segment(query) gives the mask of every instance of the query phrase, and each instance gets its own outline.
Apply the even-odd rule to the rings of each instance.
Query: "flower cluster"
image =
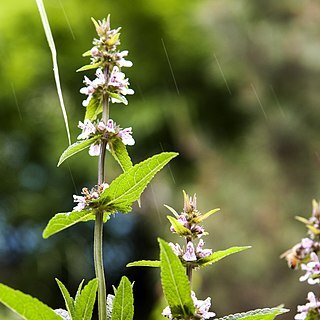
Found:
[[[116,125],[116,123],[111,119],[108,120],[106,124],[101,120],[94,123],[87,119],[83,122],[79,121],[78,127],[82,130],[81,134],[76,139],[82,140],[86,140],[90,138],[95,135],[98,135],[100,138],[94,143],[90,146],[89,151],[90,156],[98,156],[100,153],[101,145],[101,141],[103,140],[107,141],[107,147],[109,150],[112,143],[115,139],[120,139],[126,145],[134,145],[135,142],[132,136],[132,129],[131,127],[123,129]]]
[[[211,299],[209,296],[207,299],[203,300],[198,300],[195,294],[192,290],[191,295],[196,311],[195,318],[198,319],[209,319],[215,316],[216,315],[214,312],[210,312],[209,310],[211,306]],[[168,306],[163,310],[162,315],[170,319],[173,319],[171,311],[169,306]]]
[[[183,264],[192,272],[192,269],[199,267],[201,263],[201,259],[209,256],[212,254],[212,250],[203,248],[205,243],[201,236],[207,235],[201,223],[204,219],[217,210],[213,210],[203,216],[197,208],[197,200],[196,195],[189,197],[184,191],[184,202],[183,211],[179,215],[173,208],[166,206],[174,215],[176,218],[168,217],[171,223],[170,231],[184,238],[186,242],[185,246],[180,246],[178,243],[174,244],[170,242],[169,244],[173,251],[180,259]],[[202,301],[197,299],[194,292],[192,292],[192,298],[196,311],[194,319],[208,319],[214,317],[215,313],[209,311],[211,304],[211,299],[209,298]],[[163,311],[162,315],[171,319],[172,319],[171,309],[167,306]],[[199,241],[197,245],[192,242],[195,240]]]
[[[101,101],[103,97],[108,96],[113,103],[128,103],[124,96],[134,94],[133,90],[129,88],[129,82],[125,75],[121,70],[122,67],[130,67],[133,65],[131,61],[124,59],[128,54],[128,50],[120,51],[117,48],[120,43],[120,33],[119,32],[121,28],[113,29],[110,28],[110,15],[108,18],[101,21],[93,20],[99,38],[93,40],[93,47],[83,55],[91,57],[91,63],[82,70],[97,68],[96,73],[95,72],[96,78],[92,80],[85,76],[84,81],[85,87],[81,88],[80,92],[88,96],[83,102],[83,106],[88,106],[91,101]]]
[[[105,183],[102,184],[95,187],[93,187],[90,191],[89,189],[85,187],[83,188],[81,194],[84,196],[73,195],[74,202],[78,204],[73,208],[73,211],[81,211],[83,210],[90,205],[91,201],[98,199],[100,195],[109,185]]]
[[[68,312],[69,311],[67,311],[63,309],[56,309],[53,311],[63,319],[66,320],[71,320],[71,318]]]
[[[300,282],[307,281],[308,284],[313,285],[320,284],[320,263],[318,253],[320,250],[320,207],[319,202],[313,200],[313,208],[311,217],[307,219],[298,216],[297,219],[305,224],[308,229],[308,237],[303,238],[300,242],[284,253],[281,257],[284,257],[287,261],[290,268],[295,269],[300,269],[306,273],[299,278]],[[306,317],[320,316],[320,299],[315,296],[313,292],[309,292],[307,300],[309,301],[304,305],[297,308],[298,313],[295,317],[296,320],[302,320],[308,318]]]

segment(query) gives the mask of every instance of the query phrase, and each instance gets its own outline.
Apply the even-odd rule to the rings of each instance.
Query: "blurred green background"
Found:
[[[278,0],[204,0],[192,1],[170,0],[124,0],[112,1],[52,0],[45,3],[57,49],[62,84],[73,141],[80,132],[76,125],[84,116],[83,97],[79,92],[84,75],[74,71],[89,61],[80,55],[90,48],[95,33],[90,17],[101,19],[110,13],[112,27],[122,26],[121,48],[129,50],[134,66],[125,71],[136,94],[129,98],[129,106],[113,105],[110,116],[123,127],[133,126],[136,145],[128,149],[135,163],[161,151],[177,151],[181,154],[152,182],[142,197],[142,208],[134,207],[134,213],[126,216],[118,214],[105,225],[105,250],[108,291],[124,273],[134,282],[136,319],[161,319],[159,311],[164,306],[157,270],[125,268],[126,263],[139,259],[152,259],[158,256],[157,236],[175,242],[179,239],[170,234],[164,203],[182,210],[182,189],[191,194],[197,193],[199,209],[204,212],[216,207],[221,207],[221,213],[211,218],[206,227],[210,234],[206,240],[207,246],[219,250],[235,245],[253,245],[252,249],[226,259],[215,266],[196,273],[195,284],[198,298],[212,297],[212,308],[219,316],[260,307],[275,306],[281,303],[292,310],[281,319],[293,319],[297,304],[305,304],[306,293],[312,288],[298,281],[300,272],[289,271],[285,261],[279,259],[280,254],[298,242],[305,234],[304,227],[293,219],[295,215],[308,216],[311,212],[311,199],[319,197],[320,133],[319,117],[320,85],[320,5],[318,1]],[[42,240],[41,233],[48,220],[56,213],[69,211],[73,207],[72,194],[79,194],[82,187],[96,184],[97,159],[89,157],[85,151],[57,168],[57,160],[68,144],[53,78],[51,57],[35,2],[21,1],[2,1],[0,15],[0,178],[0,282],[34,295],[54,308],[64,307],[54,277],[60,278],[73,294],[81,280],[93,278],[92,246],[93,224],[80,224],[46,240]],[[107,162],[107,178],[110,182],[120,171],[110,156]],[[0,319],[18,319],[4,309],[0,309]]]

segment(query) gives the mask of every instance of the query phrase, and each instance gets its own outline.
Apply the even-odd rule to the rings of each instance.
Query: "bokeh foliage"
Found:
[[[293,311],[282,318],[292,320],[296,304],[304,304],[306,285],[298,283],[298,274],[292,273],[278,257],[281,253],[299,241],[305,229],[292,219],[296,215],[308,215],[311,209],[311,199],[319,197],[319,85],[320,81],[319,32],[320,5],[317,1],[209,0],[192,1],[166,0],[106,1],[54,0],[45,3],[58,52],[58,60],[73,140],[78,136],[77,121],[84,116],[81,93],[82,75],[74,71],[86,62],[81,55],[88,48],[95,33],[89,17],[100,19],[110,13],[112,26],[122,26],[122,45],[129,50],[134,66],[127,74],[136,93],[127,107],[114,105],[110,116],[124,127],[132,126],[136,143],[131,153],[135,163],[160,151],[178,151],[180,155],[152,185],[142,199],[142,209],[135,208],[136,214],[124,217],[119,214],[106,225],[106,270],[110,275],[108,285],[117,284],[120,274],[125,273],[135,282],[137,319],[141,318],[141,311],[150,312],[160,295],[157,273],[123,268],[128,261],[158,257],[156,238],[161,236],[170,240],[164,202],[179,210],[182,206],[182,189],[198,195],[200,209],[221,208],[222,213],[214,217],[206,228],[211,234],[210,243],[217,251],[232,245],[252,245],[253,249],[229,260],[196,279],[200,292],[213,298],[213,308],[219,316],[240,311],[283,303]],[[29,1],[2,1],[0,13],[0,176],[2,180],[0,196],[0,281],[35,295],[54,308],[63,305],[53,277],[61,278],[72,293],[82,278],[92,278],[92,226],[77,226],[44,242],[40,236],[44,226],[54,213],[72,209],[72,193],[79,193],[82,186],[93,186],[96,180],[96,160],[83,153],[56,169],[57,159],[68,144],[53,78],[51,58],[35,2]],[[110,158],[107,173],[110,180],[116,175],[118,168]],[[144,290],[149,290],[147,297],[141,298]]]

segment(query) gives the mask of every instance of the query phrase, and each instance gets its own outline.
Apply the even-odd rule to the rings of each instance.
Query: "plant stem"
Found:
[[[193,268],[191,264],[188,264],[186,268],[186,271],[190,285],[191,289],[192,287],[192,276]],[[188,245],[188,242],[192,242],[192,238],[191,237],[187,237],[186,240]]]
[[[94,233],[94,261],[96,278],[98,279],[98,310],[99,320],[106,320],[106,284],[104,271],[103,256],[103,211],[98,210],[96,214]],[[98,186],[105,182],[105,167],[106,147],[107,141],[103,140],[101,142],[101,148],[98,161]],[[103,100],[103,110],[102,119],[106,124],[108,119],[109,113],[109,106],[108,104],[109,98],[106,94]]]

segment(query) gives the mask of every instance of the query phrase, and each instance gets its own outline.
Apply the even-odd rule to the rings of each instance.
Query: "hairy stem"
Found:
[[[106,285],[104,269],[103,258],[103,211],[98,210],[96,214],[94,233],[94,260],[96,279],[97,277],[99,285],[98,288],[98,310],[99,320],[106,320]],[[107,142],[103,139],[101,143],[101,148],[98,161],[98,186],[105,182],[105,168],[106,146]],[[108,103],[109,97],[106,95],[103,100],[103,109],[102,120],[106,123],[108,119],[109,115],[109,107]]]

